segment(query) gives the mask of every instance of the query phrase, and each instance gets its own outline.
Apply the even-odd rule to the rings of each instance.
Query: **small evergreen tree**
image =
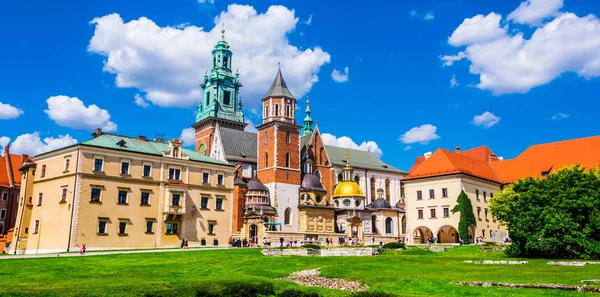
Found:
[[[470,243],[468,230],[470,225],[476,225],[476,221],[473,210],[472,204],[466,193],[462,189],[457,200],[457,205],[452,209],[452,213],[460,212],[460,218],[458,231],[459,235],[463,242],[467,244]]]

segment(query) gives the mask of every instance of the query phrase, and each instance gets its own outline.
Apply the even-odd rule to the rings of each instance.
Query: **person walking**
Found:
[[[180,247],[183,251],[185,244],[185,240],[183,237],[180,245]]]
[[[283,246],[284,238],[282,237],[281,236],[279,240],[280,242],[280,246],[282,249]]]

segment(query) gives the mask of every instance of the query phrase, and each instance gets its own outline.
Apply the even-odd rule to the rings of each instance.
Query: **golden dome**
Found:
[[[365,197],[360,186],[355,182],[353,181],[342,181],[336,186],[333,194],[333,198],[346,197]]]

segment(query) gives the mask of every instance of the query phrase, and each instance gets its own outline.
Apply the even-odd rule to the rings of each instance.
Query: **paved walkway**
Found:
[[[166,249],[146,249],[130,250],[108,251],[88,251],[83,257],[93,256],[120,254],[154,253],[177,252],[199,251],[212,250],[218,250],[229,249],[229,247],[213,247],[209,248],[192,248],[184,250],[178,248]],[[10,255],[0,256],[0,260],[20,259],[39,258],[69,257],[82,257],[78,252],[71,252],[67,253],[55,253],[39,254],[17,255]]]

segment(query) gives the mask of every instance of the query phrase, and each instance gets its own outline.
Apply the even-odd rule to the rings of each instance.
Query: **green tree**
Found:
[[[490,211],[497,219],[505,224],[510,236],[512,244],[507,248],[507,255],[517,257],[550,257],[596,259],[600,258],[600,169],[594,169],[587,172],[581,166],[570,166],[548,175],[546,179],[540,179],[528,178],[518,181],[507,187],[500,193],[494,196],[490,203]]]
[[[464,243],[470,243],[468,230],[470,225],[476,225],[476,221],[473,210],[472,204],[466,193],[462,190],[457,199],[457,205],[452,209],[452,213],[460,212],[460,218],[458,231],[460,237]]]

